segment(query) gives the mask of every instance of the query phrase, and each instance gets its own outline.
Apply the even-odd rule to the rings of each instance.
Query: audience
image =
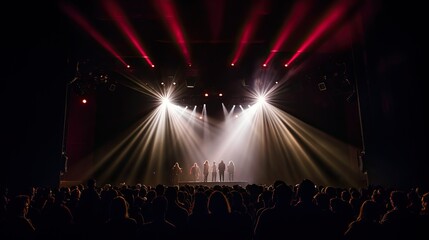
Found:
[[[378,207],[376,202],[372,200],[366,200],[361,206],[357,219],[350,223],[350,224],[343,237],[347,240],[373,239],[383,239],[383,235],[381,235],[381,225],[379,221],[380,219]]]
[[[290,185],[279,179],[269,186],[252,184],[244,186],[216,185],[212,187],[201,185],[168,186],[161,184],[154,186],[138,184],[134,186],[129,186],[123,183],[117,186],[108,184],[98,188],[95,179],[89,179],[86,184],[56,189],[41,187],[19,192],[15,195],[7,191],[7,187],[1,188],[0,231],[0,239],[105,239],[109,238],[124,239],[227,239],[306,239],[325,238],[334,240],[365,239],[415,239],[419,236],[424,236],[429,226],[429,193],[414,189],[403,191],[395,189],[387,189],[380,186],[362,189],[350,188],[336,188],[332,186],[317,186],[311,180],[305,179],[297,185]]]

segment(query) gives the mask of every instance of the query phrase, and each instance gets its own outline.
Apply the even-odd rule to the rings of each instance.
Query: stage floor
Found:
[[[194,181],[179,181],[179,186],[186,185],[196,186],[199,185],[204,185],[210,187],[217,186],[215,185],[224,186],[228,186],[232,187],[236,185],[238,185],[244,187],[248,184],[248,182],[240,181],[236,181],[228,182],[230,181],[220,182],[214,182],[208,181],[210,182]],[[67,187],[76,186],[80,184],[85,184],[85,182],[81,181],[60,181],[60,187]]]
[[[236,181],[228,182],[230,181],[220,182],[214,182],[208,181],[210,182],[192,181],[179,181],[179,186],[184,185],[192,185],[190,186],[204,185],[210,187],[212,187],[217,185],[224,186],[224,185],[227,186],[233,187],[231,186],[238,185],[244,187],[249,183],[241,181]]]

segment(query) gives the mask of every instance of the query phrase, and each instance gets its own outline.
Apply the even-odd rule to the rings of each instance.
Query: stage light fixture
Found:
[[[318,87],[320,91],[324,91],[328,89],[327,88],[325,82],[320,82],[319,84],[318,82]]]
[[[116,90],[116,84],[113,83],[109,85],[109,91],[110,91],[112,92]]]
[[[186,84],[187,88],[194,88],[196,84],[197,80],[197,78],[195,77],[189,77],[187,78],[186,79]]]

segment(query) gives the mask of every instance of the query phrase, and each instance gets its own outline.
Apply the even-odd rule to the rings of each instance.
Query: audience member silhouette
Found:
[[[188,192],[185,190],[181,190],[179,189],[177,197],[178,201],[178,203],[181,207],[185,208],[188,212],[189,213],[191,209],[191,205],[190,198],[188,195]]]
[[[66,199],[66,192],[60,191],[55,194],[55,197],[51,196],[49,200],[44,207],[41,212],[41,220],[39,225],[36,229],[36,231],[38,238],[49,239],[71,239],[73,234],[73,216],[69,208],[65,205]]]
[[[0,223],[0,239],[22,239],[26,240],[35,238],[35,229],[30,220],[26,217],[30,203],[30,198],[26,195],[17,195],[11,199],[7,206],[7,210],[6,217],[4,221]]]
[[[342,234],[347,230],[349,225],[352,221],[356,219],[357,218],[353,218],[353,212],[351,206],[349,202],[337,197],[330,199],[330,208],[333,215],[334,220],[333,218],[334,223],[333,224]]]
[[[137,239],[179,239],[177,235],[177,229],[175,225],[166,220],[165,218],[168,205],[168,199],[164,196],[158,196],[154,198],[152,205],[153,220],[150,222],[144,224],[137,232]]]
[[[427,192],[423,194],[421,198],[421,203],[422,207],[419,213],[419,227],[418,225],[419,230],[418,235],[420,236],[424,236],[424,234],[427,234],[427,230],[429,225],[429,192]]]
[[[190,240],[195,239],[201,239],[202,236],[206,236],[209,232],[209,219],[208,202],[208,198],[207,194],[202,191],[196,191],[194,196],[188,223],[187,234]]]
[[[315,185],[312,181],[308,179],[304,179],[298,186],[297,191],[297,196],[298,202],[295,204],[296,216],[295,222],[296,226],[295,233],[298,233],[298,236],[303,239],[309,239],[320,238],[325,239],[326,236],[322,236],[321,234],[323,226],[322,224],[324,219],[323,220],[321,216],[322,214],[320,210],[315,204],[313,200],[317,190]]]
[[[143,204],[141,208],[142,210],[143,220],[144,218],[145,223],[150,222],[152,222],[154,218],[153,213],[153,201],[157,196],[157,194],[155,190],[149,190],[146,195],[146,200]]]
[[[421,198],[421,203],[422,207],[419,214],[425,216],[429,216],[429,192],[427,192],[423,194]]]
[[[273,193],[272,190],[268,189],[266,189],[261,193],[260,193],[257,200],[260,205],[256,213],[255,219],[259,219],[258,218],[263,211],[264,210],[271,207],[272,207],[273,200],[272,202]]]
[[[72,191],[71,189],[69,201],[66,202],[67,207],[69,208],[73,216],[76,216],[76,209],[78,204],[80,200],[81,192],[78,188],[74,188]]]
[[[208,203],[209,215],[209,219],[207,239],[211,240],[228,239],[236,239],[232,233],[235,229],[234,223],[233,223],[231,215],[231,208],[229,203],[224,193],[218,190],[215,190],[210,194]]]
[[[341,229],[337,220],[334,214],[331,210],[330,205],[330,199],[336,198],[336,194],[333,192],[329,193],[322,191],[324,192],[319,192],[314,195],[313,201],[319,211],[318,216],[321,219],[315,224],[317,224],[320,232],[319,233],[320,236],[323,236],[329,239],[340,239],[344,233],[344,229]],[[331,187],[329,187],[325,189],[334,189]]]
[[[416,239],[417,227],[417,215],[414,214],[407,209],[408,200],[406,195],[403,191],[395,190],[390,193],[390,202],[392,209],[385,213],[382,218],[380,222],[382,225],[385,232],[385,236],[389,239]]]
[[[41,213],[46,204],[52,196],[52,192],[50,188],[46,187],[41,187],[37,188],[31,187],[26,189],[26,190],[23,194],[28,196],[30,200],[30,203],[26,216],[31,222],[36,229],[40,224],[41,220]]]
[[[178,200],[178,190],[176,186],[171,186],[166,189],[165,193],[165,197],[166,197],[168,201],[168,205],[165,218],[171,223],[176,226],[179,234],[183,234],[185,231],[186,227],[188,223],[188,212],[186,209],[179,205]]]
[[[96,237],[98,234],[97,230],[99,229],[105,220],[103,216],[102,211],[101,199],[98,192],[96,188],[96,179],[89,179],[87,182],[87,186],[82,191],[78,206],[77,205],[75,220],[76,222],[88,238]]]
[[[291,188],[285,184],[281,184],[276,187],[273,192],[272,196],[273,206],[263,210],[256,222],[256,225],[254,231],[254,240],[265,239],[282,239],[287,238],[296,231],[294,222],[296,217],[295,212],[290,203],[291,203],[293,193]]]
[[[420,197],[415,189],[411,189],[407,194],[408,201],[407,208],[410,212],[418,216],[422,207],[421,201],[421,197]]]
[[[370,200],[372,200],[376,203],[378,212],[378,219],[379,221],[386,212],[386,206],[388,198],[383,190],[379,189],[374,189],[371,196]]]
[[[103,239],[132,239],[136,237],[137,227],[137,223],[135,219],[129,217],[128,209],[129,211],[129,205],[125,198],[121,196],[117,196],[111,201],[109,209],[109,218],[104,224],[102,230],[102,234],[106,237]]]
[[[235,227],[230,235],[233,235],[235,239],[252,239],[253,235],[253,220],[244,202],[242,194],[239,191],[233,190],[229,192],[229,200],[231,208],[231,214],[232,222],[234,223]]]
[[[379,222],[379,213],[378,206],[376,202],[372,200],[365,200],[360,209],[359,214],[356,220],[355,220],[349,224],[348,228],[344,234],[344,239],[347,240],[375,239],[383,239],[381,224]]]
[[[161,184],[157,184],[155,188],[156,194],[158,196],[164,195],[166,187],[165,185]]]
[[[353,214],[353,218],[356,219],[359,213],[362,202],[363,202],[361,198],[361,194],[357,189],[353,188],[352,188],[349,190],[351,197],[349,202],[352,208]]]

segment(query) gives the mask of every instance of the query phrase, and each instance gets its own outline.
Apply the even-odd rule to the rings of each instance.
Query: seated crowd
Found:
[[[7,188],[2,188],[0,194],[0,239],[177,239],[317,239],[426,239],[426,230],[429,226],[429,193],[417,188],[406,191],[373,186],[363,189],[317,186],[308,178],[298,184],[292,185],[280,180],[276,181],[270,186],[251,184],[244,186],[234,186],[218,185],[211,187],[203,185],[160,185],[152,186],[138,184],[134,186],[123,184],[116,186],[106,185],[102,187],[97,186],[95,179],[90,179],[84,184],[56,189],[42,188],[33,188],[14,194],[9,193]]]

